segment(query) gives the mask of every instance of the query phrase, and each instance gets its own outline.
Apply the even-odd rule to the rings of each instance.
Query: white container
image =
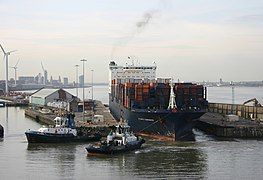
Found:
[[[240,121],[239,120],[239,116],[235,115],[231,115],[233,114],[225,116],[227,117],[227,121],[232,122]]]
[[[104,118],[103,115],[94,115],[93,120],[93,122],[97,122],[95,123],[100,122],[104,122]]]

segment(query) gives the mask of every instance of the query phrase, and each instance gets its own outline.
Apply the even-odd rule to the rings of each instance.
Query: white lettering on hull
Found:
[[[154,119],[141,118],[137,118],[139,119],[137,120],[146,121],[154,122]]]

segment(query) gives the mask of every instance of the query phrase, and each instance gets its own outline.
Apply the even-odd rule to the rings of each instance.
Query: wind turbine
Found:
[[[18,60],[15,66],[9,68],[13,68],[15,72],[15,85],[16,87],[17,75],[17,66],[19,62],[19,60]]]
[[[6,65],[5,69],[6,75],[6,79],[5,86],[6,94],[7,96],[9,91],[8,88],[8,56],[12,53],[18,50],[15,50],[7,52],[5,51],[1,44],[0,45],[0,46],[4,54],[4,59],[6,59]]]

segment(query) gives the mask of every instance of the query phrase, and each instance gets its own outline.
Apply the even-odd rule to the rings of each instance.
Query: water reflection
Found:
[[[147,149],[140,152],[136,154],[134,163],[132,167],[135,175],[142,175],[145,177],[158,177],[162,178],[174,176],[177,177],[197,177],[202,178],[207,166],[206,165],[206,156],[201,150],[196,147],[190,145],[184,146],[161,146],[154,148],[157,145],[151,144],[152,149],[147,150]]]
[[[57,176],[63,174],[64,177],[74,177],[75,169],[76,144],[44,144],[38,143],[40,144],[28,144],[27,148],[26,159],[26,167],[28,171],[32,171],[34,172],[37,170],[42,169],[40,173],[42,173],[48,175],[53,175]],[[45,169],[42,168],[45,167]]]
[[[207,155],[194,143],[175,143],[165,144],[158,142],[148,142],[142,149],[126,154],[110,157],[100,156],[102,157],[86,157],[91,161],[99,161],[110,167],[114,169],[118,168],[119,175],[124,176],[123,175],[131,177],[137,176],[139,178],[169,178],[173,177],[180,178],[204,178],[206,174],[207,170]]]
[[[5,107],[5,134],[8,134],[8,130],[9,130],[8,125],[9,123],[8,122],[8,118],[9,110],[8,112],[9,108],[7,107]]]

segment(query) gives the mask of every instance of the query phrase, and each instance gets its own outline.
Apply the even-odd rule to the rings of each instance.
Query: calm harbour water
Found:
[[[28,145],[24,132],[28,129],[38,129],[41,125],[30,119],[25,117],[23,108],[11,108],[0,108],[0,124],[4,126],[5,130],[5,138],[0,141],[0,179],[105,179],[131,179],[154,178],[168,179],[183,178],[234,179],[262,179],[263,173],[262,169],[263,155],[263,141],[253,140],[242,140],[238,139],[222,140],[206,135],[196,130],[196,142],[160,142],[151,140],[147,140],[142,149],[129,153],[121,155],[108,157],[107,156],[97,157],[88,156],[84,148],[86,144],[77,144],[73,143],[69,144],[53,145]],[[221,102],[232,103],[232,92],[231,88],[223,87],[210,87],[208,90],[208,97],[210,102]],[[256,97],[261,103],[263,99],[262,88],[235,88],[235,103],[242,103],[246,100]],[[98,86],[94,88],[94,98],[102,101],[108,103],[107,86]],[[91,97],[90,89],[86,89],[86,95],[87,99]],[[67,91],[74,93],[74,88]],[[79,95],[82,92],[80,88]]]

